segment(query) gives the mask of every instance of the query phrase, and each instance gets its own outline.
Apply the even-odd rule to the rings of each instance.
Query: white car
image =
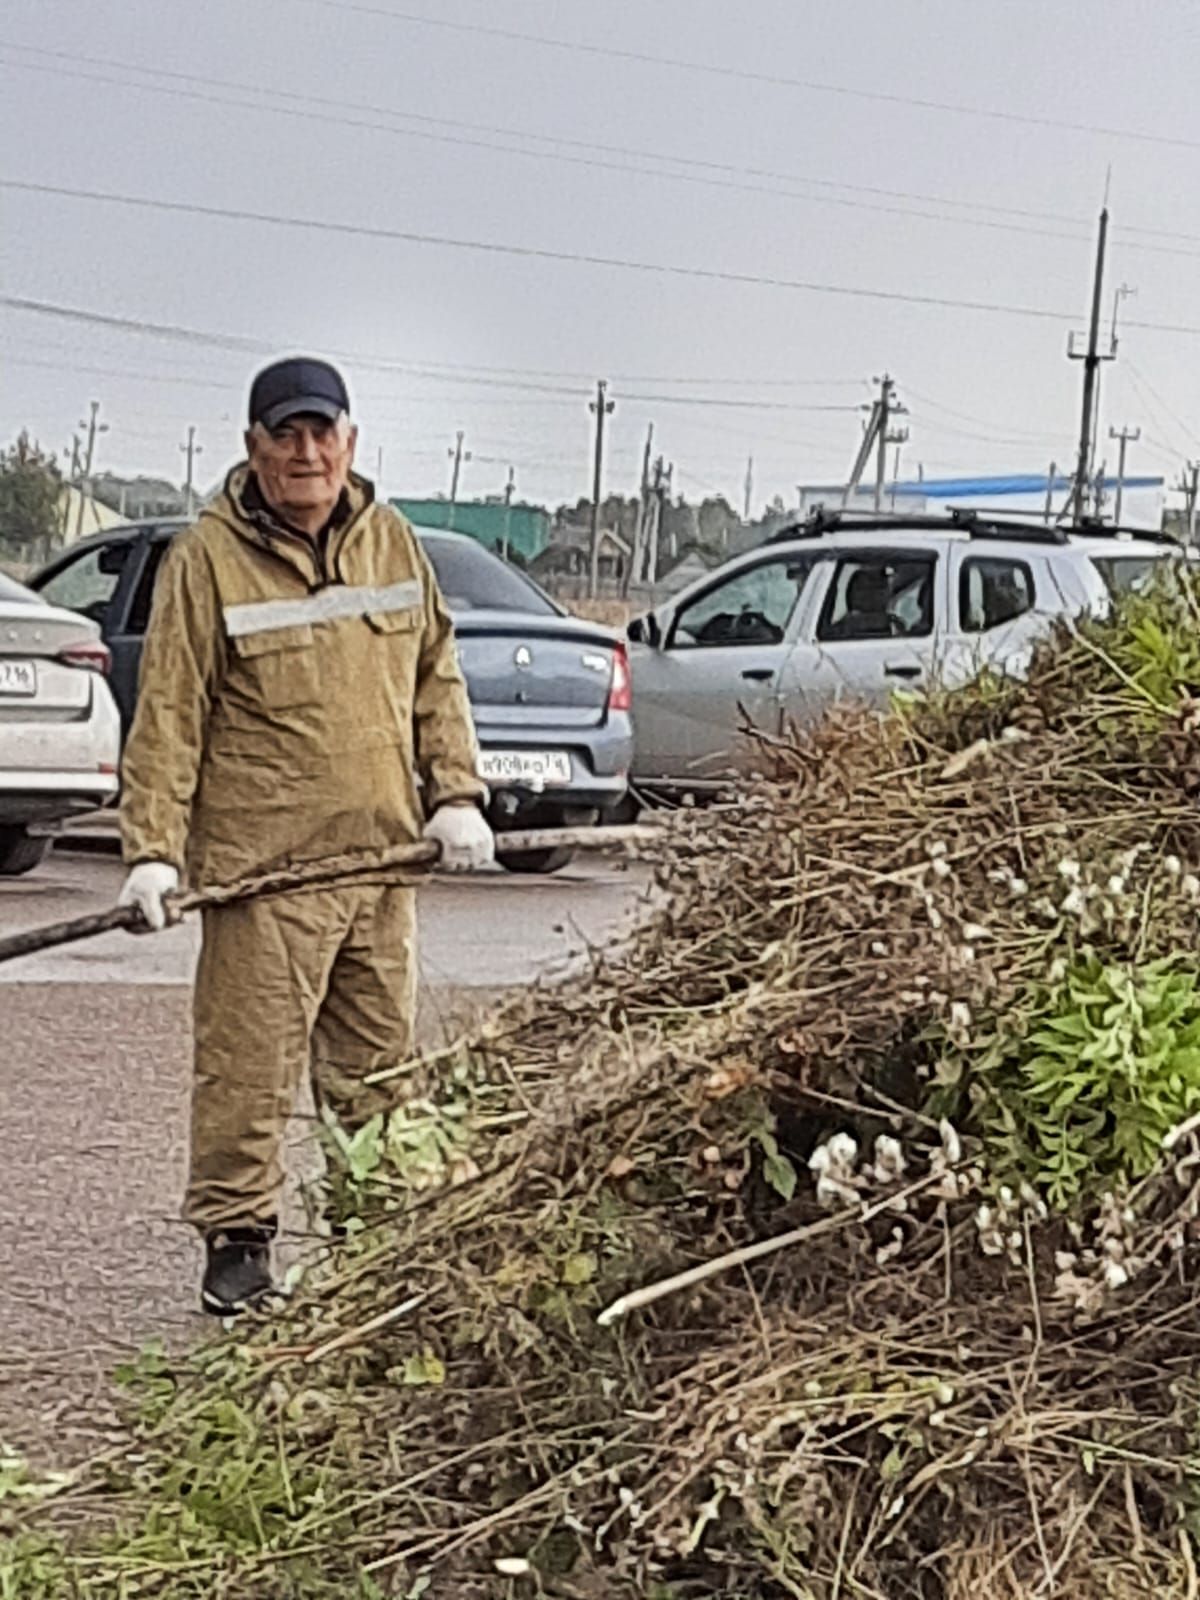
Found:
[[[121,722],[106,680],[110,657],[97,624],[70,611],[51,606],[30,590],[0,575],[0,877],[30,872],[45,857],[56,829],[69,816],[89,812],[112,800],[117,793]]]
[[[643,791],[711,793],[738,771],[762,765],[761,747],[747,730],[775,733],[845,697],[883,705],[894,690],[965,683],[986,667],[1017,674],[1057,619],[1107,613],[1113,596],[1140,590],[1165,560],[1184,560],[1180,546],[1163,538],[1087,530],[1069,531],[978,514],[888,517],[820,512],[705,577],[629,627],[635,713],[634,785]]]

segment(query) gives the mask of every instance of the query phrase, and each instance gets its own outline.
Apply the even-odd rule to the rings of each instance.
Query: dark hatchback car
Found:
[[[481,748],[481,775],[490,790],[489,817],[498,834],[517,828],[589,825],[618,810],[626,795],[633,743],[629,668],[624,643],[616,631],[570,616],[526,577],[466,536],[416,528],[451,611]],[[188,524],[175,520],[132,524],[92,537],[63,552],[28,583],[49,601],[97,621],[112,655],[111,686],[127,730],[136,700],[140,658],[159,566],[172,538]],[[506,853],[500,840],[497,853],[501,864],[514,871],[550,872],[566,864],[570,853],[557,848],[534,855]]]

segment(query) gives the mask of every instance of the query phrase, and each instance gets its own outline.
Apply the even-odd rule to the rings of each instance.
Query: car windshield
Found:
[[[31,590],[6,577],[0,572],[0,602],[35,604],[39,603],[39,597]]]
[[[1148,556],[1092,556],[1092,561],[1113,597],[1118,599],[1143,593],[1157,577],[1166,579],[1170,571],[1170,562],[1164,558]]]
[[[450,611],[493,610],[552,616],[557,614],[557,608],[534,584],[483,547],[463,538],[421,534],[421,543],[429,558]]]

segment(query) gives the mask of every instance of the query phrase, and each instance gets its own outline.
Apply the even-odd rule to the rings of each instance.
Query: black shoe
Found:
[[[271,1246],[276,1230],[273,1224],[216,1230],[206,1236],[206,1263],[201,1296],[203,1310],[215,1316],[230,1317],[259,1305],[272,1293],[274,1286],[271,1270]]]

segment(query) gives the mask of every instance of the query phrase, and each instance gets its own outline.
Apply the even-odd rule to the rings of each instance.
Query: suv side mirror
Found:
[[[661,648],[662,636],[657,617],[651,612],[631,620],[627,628],[627,638],[632,643],[645,644],[654,649]]]

